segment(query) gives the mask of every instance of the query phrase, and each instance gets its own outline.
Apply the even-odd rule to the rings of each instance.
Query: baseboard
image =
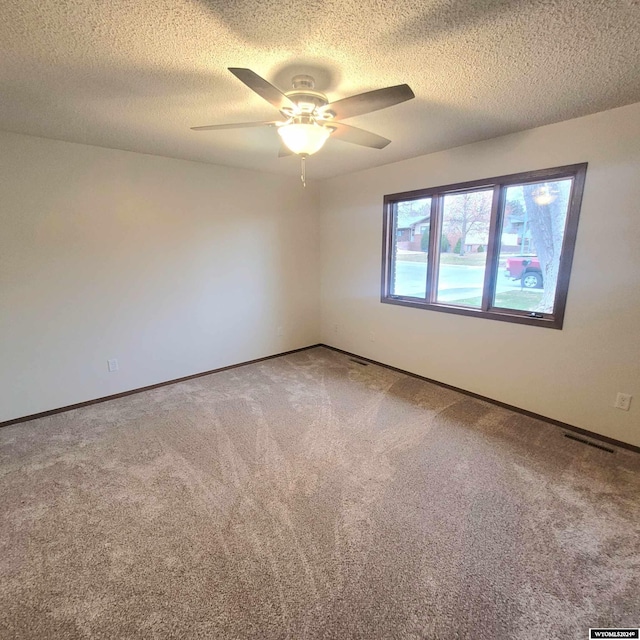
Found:
[[[174,379],[74,404],[5,421],[0,423],[0,428],[37,419],[120,398],[169,385],[197,378],[244,366],[319,347],[323,347],[415,378],[423,380],[477,399],[482,400],[532,418],[542,420],[566,430],[621,448],[640,453],[640,447],[621,441],[533,412],[420,375],[322,343],[312,345],[271,355]]]
[[[532,418],[541,420],[566,430],[580,434],[583,436],[607,443],[614,446],[640,453],[640,447],[599,434],[537,413],[533,412],[472,392],[389,365],[325,344],[318,345],[342,354],[401,373],[463,394],[477,399],[482,400]]]
[[[323,345],[317,344],[316,344],[239,363],[162,382],[86,401],[9,420],[0,423],[0,428],[49,416],[107,401],[116,399],[173,384],[193,379],[260,362],[311,349]]]

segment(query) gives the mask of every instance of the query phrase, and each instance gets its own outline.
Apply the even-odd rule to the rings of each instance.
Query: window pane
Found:
[[[573,180],[569,178],[562,180],[510,186],[506,189],[505,207],[500,240],[500,263],[503,275],[499,274],[493,307],[544,313],[553,313],[559,267],[571,190]]]
[[[436,300],[438,302],[476,308],[481,306],[486,264],[486,252],[489,236],[493,189],[453,194],[443,195],[443,212]]]
[[[394,258],[392,269],[390,291],[392,295],[425,298],[426,288],[427,257],[428,253],[431,203],[431,198],[396,203],[394,214]]]

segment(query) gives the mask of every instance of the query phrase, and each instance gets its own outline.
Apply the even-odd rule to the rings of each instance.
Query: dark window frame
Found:
[[[381,296],[381,303],[398,305],[455,314],[556,329],[562,329],[570,278],[587,167],[587,162],[571,165],[531,171],[404,192],[384,196]],[[442,222],[442,196],[481,188],[494,190],[493,196],[482,301],[480,309],[452,305],[406,296],[392,295],[390,291],[396,247],[394,230],[394,205],[399,202],[431,198],[430,232],[426,284],[428,298],[437,280],[438,261]],[[559,180],[573,178],[568,206],[557,280],[553,314],[505,309],[491,306],[498,277],[500,234],[505,210],[506,188],[510,186],[538,182]]]

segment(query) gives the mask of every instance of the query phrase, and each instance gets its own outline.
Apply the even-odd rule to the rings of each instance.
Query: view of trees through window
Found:
[[[442,232],[441,236],[436,301],[454,304],[461,304],[472,307],[481,307],[481,296],[477,298],[477,291],[482,292],[486,266],[486,249],[488,242],[493,189],[443,195]]]
[[[384,301],[406,301],[415,306],[421,304],[430,308],[446,307],[449,312],[457,308],[551,320],[557,316],[562,319],[580,197],[573,198],[577,189],[582,190],[587,165],[575,165],[570,167],[505,177],[496,181],[488,180],[481,186],[473,184],[426,190],[386,197],[390,245],[386,251]],[[569,227],[573,230],[567,242]]]
[[[563,243],[571,189],[573,179],[510,186],[506,190],[507,210],[503,218],[500,248],[500,257],[505,267],[505,275],[515,283],[519,280],[521,291],[529,295],[530,299],[523,298],[522,305],[514,307],[544,313],[553,313]],[[496,293],[494,306],[508,306],[509,297]],[[514,246],[520,249],[514,252]],[[514,239],[514,232],[516,244],[512,244]]]
[[[398,203],[395,220],[396,233],[396,259],[395,264],[394,291],[395,295],[411,297],[424,298],[426,294],[426,284],[428,249],[431,208],[431,198],[425,198],[406,202]]]

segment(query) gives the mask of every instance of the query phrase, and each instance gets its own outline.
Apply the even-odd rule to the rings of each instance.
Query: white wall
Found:
[[[640,444],[640,104],[328,180],[304,192],[296,179],[0,132],[0,422],[35,413],[311,344],[319,341],[636,445]],[[584,161],[589,165],[564,326],[560,331],[381,304],[379,300],[383,194]],[[321,202],[322,334],[319,329],[319,250],[315,197]],[[617,390],[635,395],[628,414],[611,407]],[[107,373],[106,358],[119,358],[121,371]]]
[[[417,158],[325,181],[321,195],[322,339],[327,344],[610,437],[640,446],[640,103],[570,121]],[[383,304],[379,303],[383,196],[387,194],[587,161],[589,163],[563,331]],[[612,408],[617,390],[635,395],[629,413]]]
[[[319,338],[319,237],[312,193],[303,190],[297,179],[0,132],[0,421],[7,420],[317,343]],[[120,372],[108,374],[106,358],[119,358]]]

